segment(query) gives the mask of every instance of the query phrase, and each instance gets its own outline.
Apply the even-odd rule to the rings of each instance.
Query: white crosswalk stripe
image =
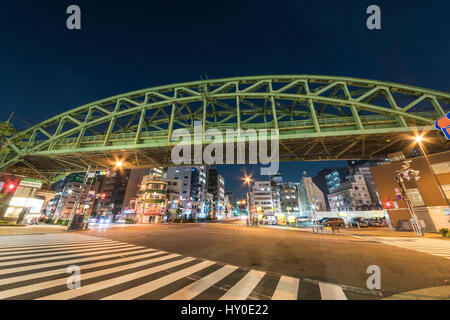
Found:
[[[442,239],[422,238],[416,238],[394,237],[383,237],[375,236],[377,237],[367,236],[356,236],[361,239],[376,241],[381,243],[399,247],[402,248],[416,251],[450,259],[450,241]]]
[[[216,299],[227,300],[240,300],[269,297],[274,300],[297,300],[302,289],[302,282],[298,278],[274,275],[261,271],[244,269],[239,267],[163,251],[100,238],[75,234],[65,235],[14,236],[14,239],[5,238],[0,249],[0,299],[28,299],[51,300],[86,299],[121,300],[142,299],[187,300],[212,296]],[[317,284],[320,294],[316,299],[347,299],[343,289],[338,285],[321,282]],[[66,268],[73,265],[79,266],[81,273],[81,288],[69,290],[67,286],[69,275]]]

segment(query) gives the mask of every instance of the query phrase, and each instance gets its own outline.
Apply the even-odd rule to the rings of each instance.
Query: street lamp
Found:
[[[446,202],[447,206],[450,206],[450,204],[448,199],[446,196],[441,184],[438,179],[431,166],[431,164],[423,146],[422,142],[425,141],[425,140],[422,135],[418,135],[413,139],[416,141],[420,148],[427,162],[429,170],[430,170],[434,179],[438,186],[442,196]]]
[[[115,166],[119,168],[123,166],[123,162],[119,160],[117,162],[116,160]]]
[[[247,174],[243,179],[245,184],[247,184],[248,190],[247,195],[246,193],[247,200],[246,205],[247,203],[247,226],[249,223],[250,219],[250,208],[249,197],[250,185],[253,180],[252,181],[251,176],[247,176]]]

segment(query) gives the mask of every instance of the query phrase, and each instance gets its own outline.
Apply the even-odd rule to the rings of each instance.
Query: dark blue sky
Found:
[[[448,16],[450,5],[449,0],[417,1],[369,1],[359,0],[303,1],[299,0],[287,1],[134,1],[33,1],[1,1],[0,8],[0,86],[1,102],[0,119],[5,121],[13,110],[18,117],[35,124],[51,116],[89,102],[120,93],[157,85],[200,79],[201,74],[213,78],[246,75],[277,74],[312,74],[348,76],[390,81],[447,91],[450,87],[450,20]],[[66,7],[72,4],[80,5],[82,13],[82,31],[71,31],[66,28]],[[382,30],[372,31],[366,28],[366,8],[371,4],[379,4],[382,12]],[[318,169],[317,164],[306,163],[301,165],[283,164],[281,170],[284,175],[298,180],[304,167],[312,176]],[[238,169],[232,167],[223,169],[231,189],[237,189],[240,183],[233,174]]]

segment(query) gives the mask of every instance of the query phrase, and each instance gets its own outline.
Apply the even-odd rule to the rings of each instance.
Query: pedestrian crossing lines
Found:
[[[380,242],[384,244],[395,246],[406,249],[413,250],[445,258],[450,260],[450,241],[442,239],[423,238],[389,237],[355,236],[356,237],[362,239]]]
[[[56,235],[33,235],[0,237],[0,299],[53,300],[84,299],[107,300],[154,299],[175,300],[205,299],[230,300],[263,299],[283,300],[311,299],[333,299],[346,300],[349,293],[339,285],[321,282],[315,284],[316,295],[305,296],[306,288],[312,285],[300,279],[224,264],[213,261],[184,256],[180,254],[128,244],[123,242],[75,234],[60,234]],[[69,290],[67,286],[68,277],[67,268],[72,265],[79,266],[81,274],[81,288]]]

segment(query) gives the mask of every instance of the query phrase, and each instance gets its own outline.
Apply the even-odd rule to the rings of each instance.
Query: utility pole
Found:
[[[422,230],[412,205],[407,195],[406,190],[404,179],[409,180],[413,177],[416,181],[420,179],[419,175],[418,177],[419,172],[412,169],[410,165],[411,161],[412,160],[408,160],[403,162],[402,168],[396,171],[396,179],[400,187],[401,192],[404,199],[406,203],[412,219],[412,225],[415,232],[417,236],[423,236]]]
[[[83,180],[83,183],[80,189],[80,193],[77,197],[73,208],[68,226],[66,231],[70,231],[72,228],[72,227],[76,213],[77,212],[81,196],[85,190],[86,185],[88,180],[89,175],[91,166],[89,164],[85,175],[85,176]]]

